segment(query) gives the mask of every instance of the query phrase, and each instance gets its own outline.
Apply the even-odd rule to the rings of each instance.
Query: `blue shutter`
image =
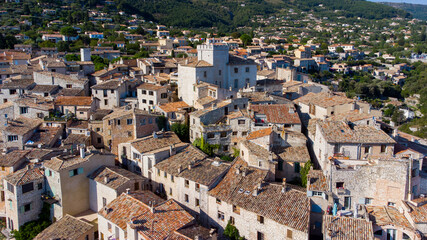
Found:
[[[74,176],[73,171],[74,170],[70,170],[69,173],[70,178],[71,177]]]
[[[78,175],[82,174],[83,172],[83,168],[78,168]]]

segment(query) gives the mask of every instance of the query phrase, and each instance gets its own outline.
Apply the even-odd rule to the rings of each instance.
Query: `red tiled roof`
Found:
[[[364,219],[359,219],[348,217],[339,217],[328,215],[323,215],[323,234],[327,235],[329,231],[329,233],[333,236],[332,239],[337,240],[373,240],[373,229],[372,222],[368,221]]]
[[[292,124],[300,124],[301,122],[299,118],[298,114],[293,107],[289,107],[289,105],[285,104],[274,104],[270,105],[253,105],[249,108],[257,114],[265,114],[268,122],[271,123]]]
[[[55,101],[55,105],[70,106],[89,106],[92,104],[92,100],[91,97],[81,96],[58,96]]]
[[[251,132],[246,139],[249,140],[255,139],[266,136],[270,135],[272,133],[272,129],[271,127],[269,128],[262,129],[255,131]]]

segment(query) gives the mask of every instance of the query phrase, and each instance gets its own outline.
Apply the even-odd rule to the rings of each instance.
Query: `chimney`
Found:
[[[149,202],[149,206],[151,213],[155,213],[154,203],[155,202],[151,201]]]
[[[175,147],[174,149],[174,144],[173,144],[169,146],[169,150],[170,156],[172,156],[176,154]]]
[[[82,147],[80,147],[80,156],[83,160],[85,157],[85,149],[82,145]]]
[[[240,175],[241,171],[239,167],[237,168],[236,169],[236,174],[239,175]]]
[[[242,172],[242,176],[245,177],[247,174],[247,170],[248,172],[247,168],[244,168]]]
[[[258,196],[259,192],[260,194],[261,188],[261,183],[258,183],[256,187],[254,189],[252,195],[254,196]]]
[[[188,164],[188,170],[191,170],[192,166],[192,163]]]
[[[108,184],[110,180],[109,176],[105,176],[104,179],[104,183],[107,184]]]
[[[282,183],[282,193],[285,193],[287,190],[286,182],[286,178],[283,178]]]

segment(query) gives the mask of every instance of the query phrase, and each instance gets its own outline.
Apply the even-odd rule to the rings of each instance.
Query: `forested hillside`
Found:
[[[331,17],[332,16],[359,17],[369,19],[379,19],[397,17],[409,17],[410,14],[402,10],[381,4],[359,0],[295,0],[291,1],[281,0],[247,0],[243,1],[227,0],[116,0],[117,4],[119,8],[132,13],[138,13],[142,15],[147,19],[154,20],[170,26],[189,27],[209,27],[213,26],[221,28],[232,28],[242,26],[251,26],[255,27],[260,24],[249,20],[255,15],[259,15],[278,14],[282,11],[287,11],[290,9],[306,11],[312,11],[314,15]]]
[[[427,20],[427,5],[416,4],[404,3],[397,3],[387,2],[383,2],[381,3],[393,7],[404,10],[412,14],[414,18],[417,18],[423,20]]]

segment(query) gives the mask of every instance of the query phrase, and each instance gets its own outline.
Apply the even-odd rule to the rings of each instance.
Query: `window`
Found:
[[[383,231],[382,230],[378,230],[374,232],[374,235],[377,236],[382,236],[383,235]]]
[[[151,124],[153,123],[153,119],[149,118],[151,119],[148,119],[148,123]]]
[[[69,171],[69,176],[71,177],[82,174],[83,172],[83,168],[79,168],[75,169]]]
[[[142,103],[146,104],[144,103],[147,103],[147,100],[145,99],[143,99],[142,102]]]
[[[232,211],[237,214],[240,214],[240,207],[239,207],[235,205],[232,206]]]
[[[246,136],[247,134],[247,132],[242,132],[242,136]]]
[[[217,198],[216,197],[216,202],[217,204],[221,204],[221,200]]]
[[[110,94],[114,94],[114,90],[109,91],[112,93]]]
[[[234,73],[238,73],[238,68],[236,68],[238,67],[234,68]]]
[[[173,192],[171,187],[169,190],[169,195],[173,195]]]
[[[149,100],[149,104],[152,105],[154,104],[153,100]]]
[[[219,76],[221,76],[222,72],[223,71],[219,70]]]
[[[339,153],[339,144],[335,144],[334,147],[334,153]]]
[[[368,146],[365,146],[365,150],[364,153],[366,154],[370,153],[370,148],[372,147]]]
[[[336,182],[336,188],[339,189],[344,189],[344,182]]]
[[[288,229],[287,230],[287,237],[288,239],[292,239],[294,237],[292,236],[293,234],[292,230]]]
[[[220,135],[221,138],[223,138],[227,137],[227,132],[221,132]]]
[[[29,203],[23,206],[21,206],[21,210],[20,208],[21,213],[27,212],[31,210],[31,203]]]
[[[257,240],[264,240],[264,234],[261,232],[257,232]]]
[[[20,114],[24,114],[28,113],[28,107],[20,107]]]
[[[106,198],[103,197],[102,200],[103,207],[105,207],[107,205],[107,201]]]
[[[133,159],[140,159],[141,155],[137,153],[133,152]]]
[[[127,125],[131,125],[133,123],[133,119],[127,119]]]
[[[112,231],[112,227],[111,223],[109,223],[108,222],[107,227],[110,232]]]
[[[38,183],[38,190],[41,190],[43,188],[43,184],[42,183]]]
[[[140,125],[145,125],[146,124],[146,120],[145,119],[141,119],[140,121]]]
[[[189,203],[187,202],[189,202],[189,198],[188,194],[185,194],[185,202]]]
[[[174,176],[172,175],[170,175],[171,182],[174,182]]]
[[[16,92],[16,89],[10,89],[9,92],[10,95],[12,95],[16,94],[17,90]]]
[[[238,88],[238,79],[235,79],[234,82],[234,88]]]
[[[345,197],[344,198],[344,208],[346,209],[350,209],[351,207],[351,197],[347,196]]]
[[[108,99],[104,99],[104,105],[108,105]]]
[[[294,165],[294,171],[295,173],[299,173],[300,171],[300,163],[299,162],[295,162]]]
[[[164,172],[164,178],[167,178],[167,172]]]
[[[224,221],[224,213],[220,211],[218,211],[218,219],[222,221]]]
[[[160,171],[161,170],[157,169],[157,175],[160,176]]]
[[[8,183],[7,182],[7,187],[8,191],[11,191],[9,192],[14,193],[14,186],[12,184]]]
[[[18,140],[18,136],[16,135],[8,135],[8,142],[17,142]]]
[[[162,100],[163,99],[167,98],[167,93],[162,93],[161,96]]]
[[[204,76],[206,79],[207,75],[207,72],[205,70],[204,72]]]
[[[207,136],[207,138],[214,138],[215,136],[215,134],[213,133],[208,133]]]
[[[128,137],[132,137],[132,132],[130,131],[128,131]]]
[[[225,152],[229,150],[229,146],[228,145],[224,145],[223,148],[224,153]]]
[[[200,206],[200,204],[199,199],[195,198],[195,205],[196,207]]]
[[[185,180],[185,187],[187,187],[188,189],[189,185],[189,180]]]
[[[13,204],[12,200],[9,200],[9,207],[12,211],[13,209]]]
[[[145,95],[147,94],[147,91],[146,90],[142,90],[142,94]]]
[[[72,88],[72,84],[66,84],[66,88]]]
[[[149,95],[153,96],[154,95],[153,91],[149,91]]]
[[[373,204],[372,203],[372,198],[365,198],[365,205]]]
[[[234,136],[238,135],[237,134],[237,131],[233,131],[232,134]]]
[[[264,224],[264,217],[260,215],[257,216],[257,221],[262,224]]]
[[[238,124],[240,125],[245,124],[245,120],[238,120]]]
[[[381,153],[385,153],[386,151],[386,145],[381,145]]]
[[[200,185],[201,184],[197,183],[195,185],[195,190],[198,191],[200,190]]]
[[[322,192],[318,191],[313,191],[312,194],[314,196],[322,196]]]

